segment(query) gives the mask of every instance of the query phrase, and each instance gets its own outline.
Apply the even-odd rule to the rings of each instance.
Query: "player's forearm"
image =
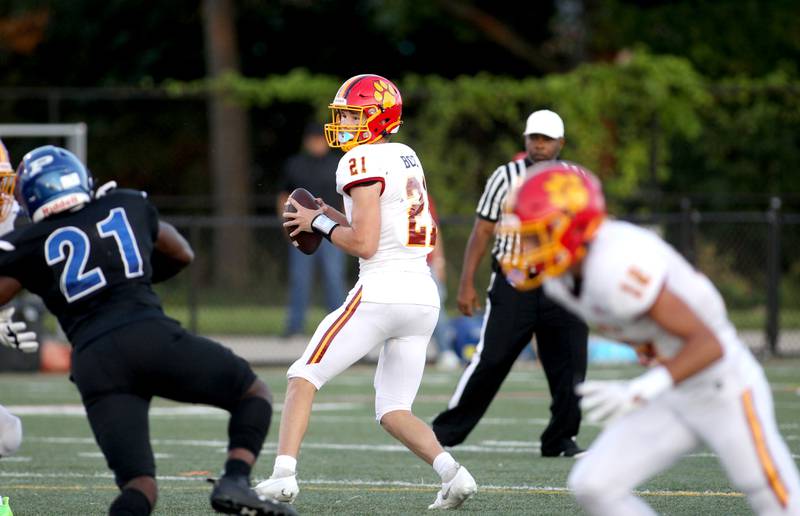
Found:
[[[354,256],[365,259],[369,259],[377,252],[378,242],[377,235],[370,235],[365,231],[361,230],[356,226],[346,226],[340,225],[335,228],[331,234],[331,242],[338,247],[347,253]]]
[[[348,226],[350,225],[345,215],[341,212],[335,208],[327,204],[323,213],[330,218],[335,222],[341,226]]]
[[[475,275],[488,247],[490,240],[493,236],[493,223],[490,229],[484,226],[490,223],[477,219],[468,240],[467,246],[465,250],[462,268],[461,279],[462,283],[466,282],[473,283]]]
[[[664,363],[673,379],[674,384],[678,384],[706,369],[723,356],[724,352],[720,343],[710,331],[704,331],[687,338],[683,347],[676,356]]]

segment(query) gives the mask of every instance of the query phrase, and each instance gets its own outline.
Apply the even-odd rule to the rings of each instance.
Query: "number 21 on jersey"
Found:
[[[46,240],[44,247],[46,262],[52,266],[66,260],[59,283],[61,291],[69,304],[103,287],[108,283],[101,267],[95,267],[87,271],[86,267],[91,249],[90,238],[82,229],[72,226],[56,229]],[[144,275],[143,263],[135,237],[128,220],[125,210],[121,208],[113,208],[106,218],[95,224],[100,238],[114,237],[117,245],[127,278],[134,278]]]
[[[407,180],[406,187],[406,191],[408,203],[408,239],[407,246],[414,247],[434,247],[436,243],[437,233],[437,228],[430,214],[430,210],[426,203],[427,193],[424,178],[420,181],[416,176],[410,175]]]

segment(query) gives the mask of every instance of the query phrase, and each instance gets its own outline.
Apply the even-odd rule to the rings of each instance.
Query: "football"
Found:
[[[320,244],[322,239],[322,235],[316,232],[307,232],[303,231],[294,237],[288,236],[295,247],[305,254],[310,255],[316,251]],[[315,210],[319,207],[316,202],[315,197],[307,190],[303,188],[297,188],[288,196],[298,202],[301,206]],[[286,212],[295,212],[296,208],[287,202],[286,207]],[[287,226],[285,229],[288,235],[293,232],[296,226]]]

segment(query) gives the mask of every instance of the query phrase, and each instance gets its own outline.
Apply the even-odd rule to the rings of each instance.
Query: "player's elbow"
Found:
[[[353,254],[363,259],[368,259],[374,256],[378,250],[379,240],[379,235],[376,231],[375,233],[360,231],[354,228],[352,246]]]
[[[373,243],[371,242],[361,242],[357,247],[357,251],[356,253],[359,258],[366,259],[370,259],[376,254],[378,247],[377,241]]]

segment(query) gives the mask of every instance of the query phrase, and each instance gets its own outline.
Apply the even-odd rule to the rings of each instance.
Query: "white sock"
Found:
[[[275,460],[272,478],[281,478],[295,475],[297,462],[296,458],[286,455],[278,455]]]
[[[433,462],[433,467],[436,472],[441,478],[443,482],[449,482],[454,478],[458,469],[459,465],[449,452],[443,452],[436,456]]]

